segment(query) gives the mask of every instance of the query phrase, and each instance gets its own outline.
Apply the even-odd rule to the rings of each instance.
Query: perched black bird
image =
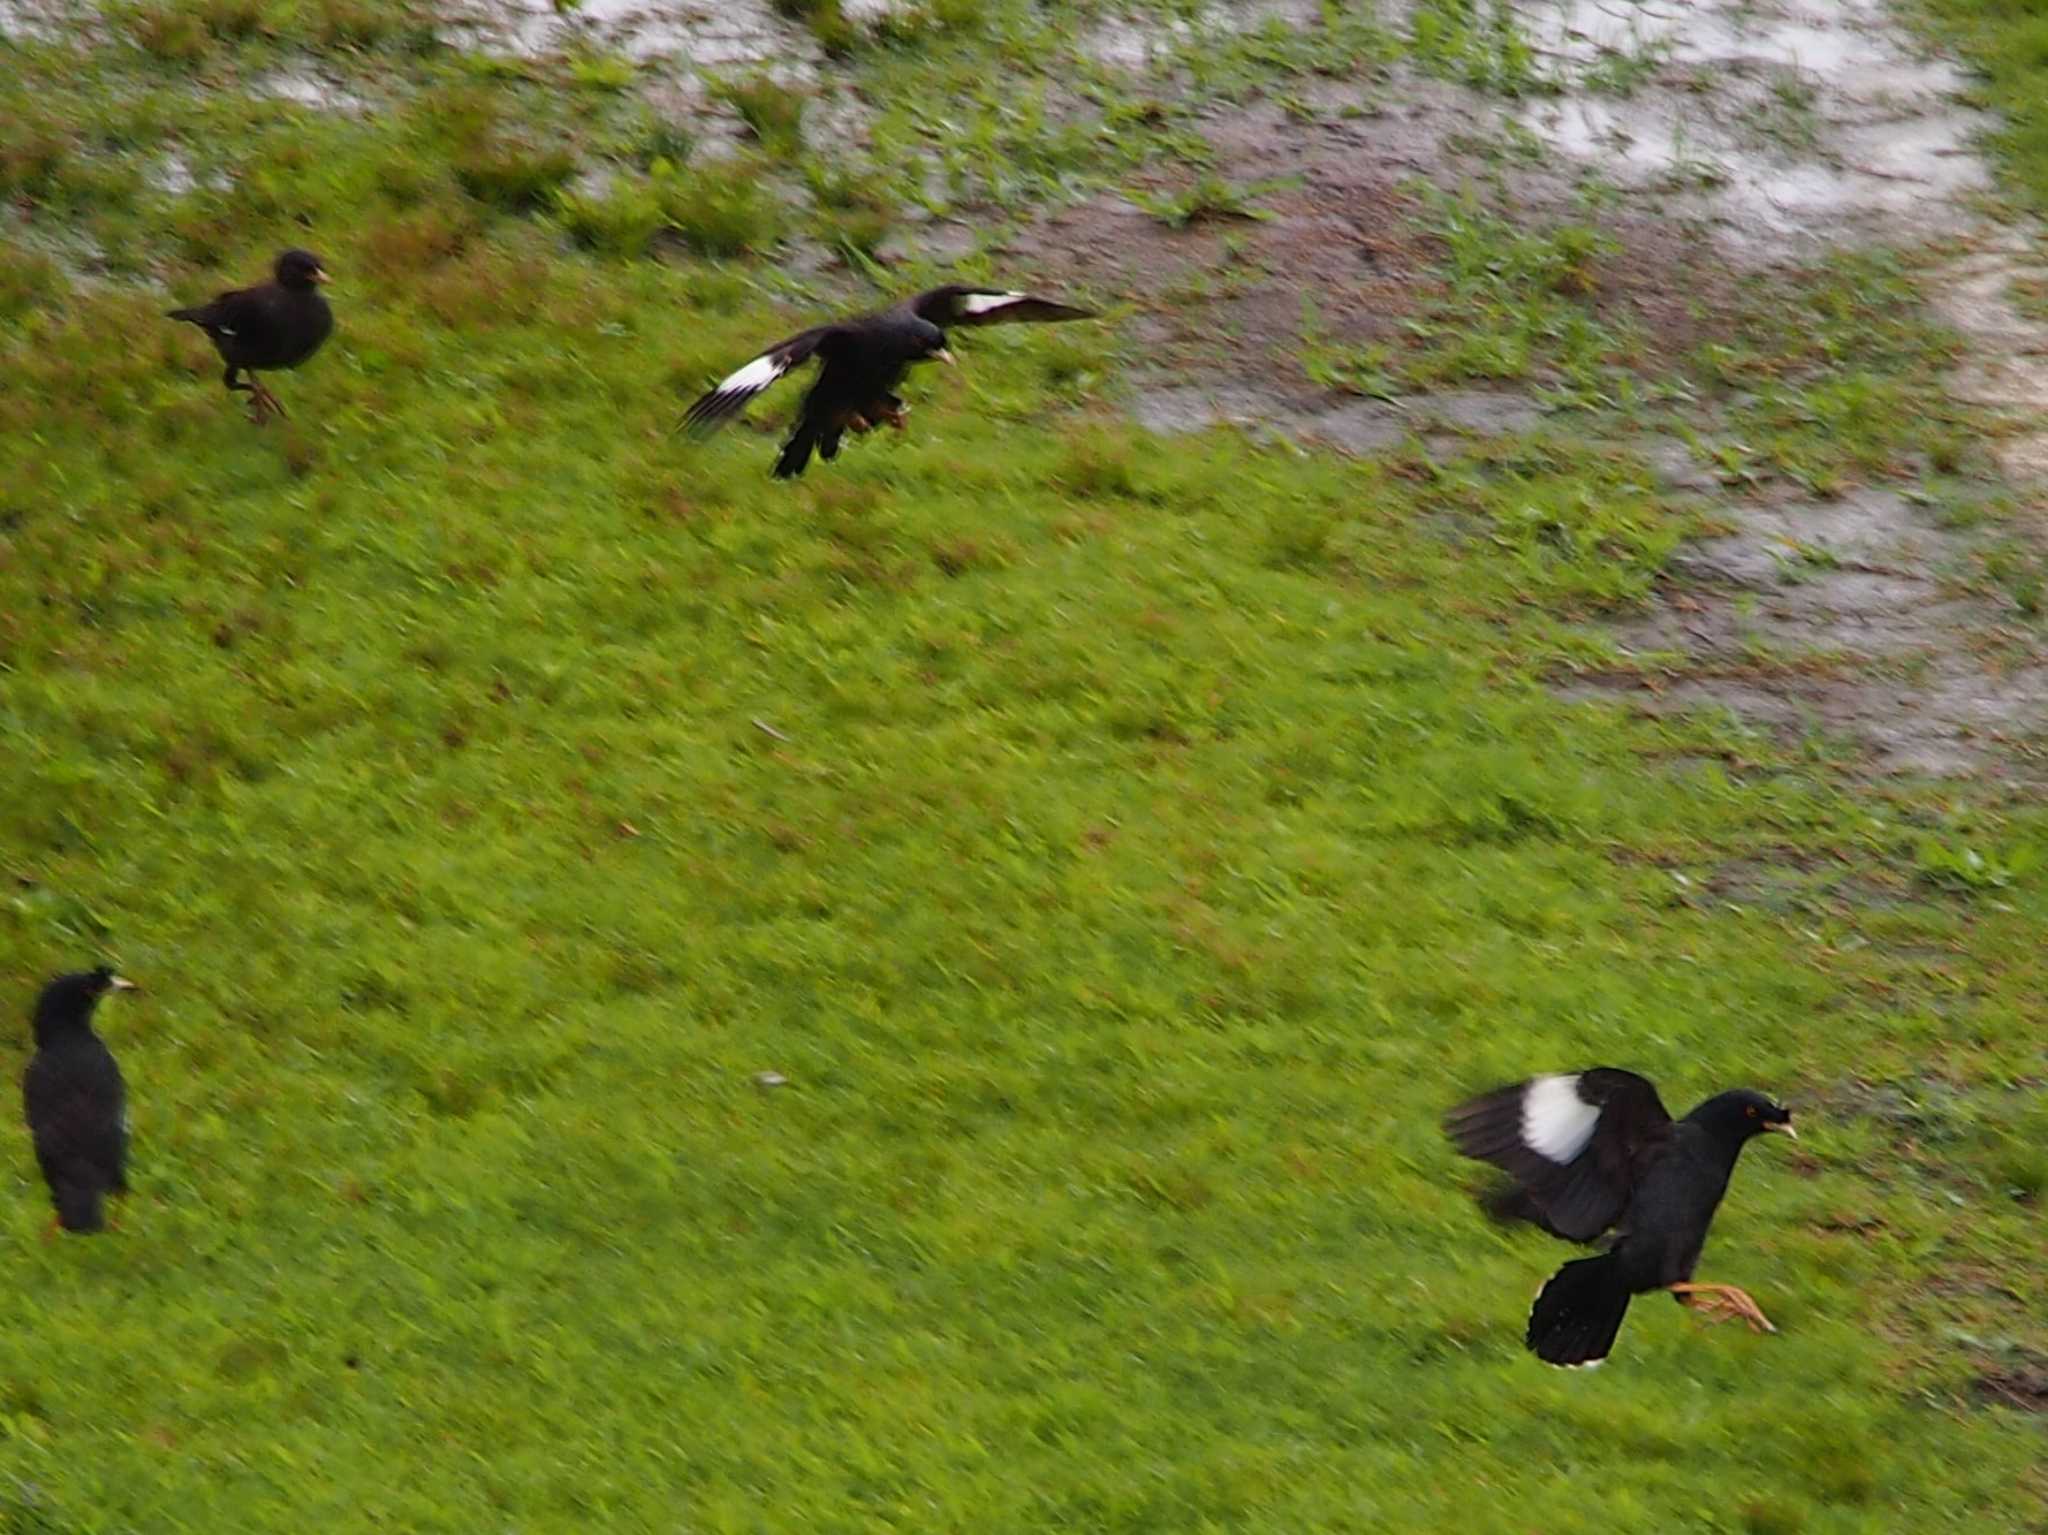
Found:
[[[97,1232],[104,1228],[103,1197],[126,1192],[125,1162],[128,1137],[123,1079],[113,1055],[90,1027],[93,1010],[106,992],[133,989],[133,984],[103,966],[93,971],[59,976],[42,991],[33,1018],[35,1049],[24,1075],[23,1088],[26,1117],[40,1167],[52,1193],[58,1225],[71,1232]]]
[[[262,426],[270,414],[284,415],[283,407],[255,375],[257,370],[292,369],[312,356],[329,336],[333,325],[332,309],[317,288],[330,280],[318,256],[293,248],[276,257],[273,282],[222,293],[205,305],[168,311],[169,318],[194,324],[206,332],[226,365],[223,381],[227,390],[249,392],[251,422]]]
[[[828,462],[837,456],[844,432],[864,433],[885,422],[902,431],[909,408],[893,392],[912,364],[928,360],[953,363],[946,345],[946,328],[1020,321],[1052,322],[1095,317],[1093,311],[1019,293],[949,285],[914,296],[890,308],[844,322],[815,327],[787,338],[737,370],[696,401],[685,416],[684,426],[707,432],[736,415],[748,402],[793,369],[815,356],[822,364],[772,472],[780,479],[802,475],[814,450]]]
[[[1745,1291],[1733,1286],[1692,1282],[1709,1226],[1743,1145],[1760,1132],[1775,1131],[1796,1137],[1788,1109],[1751,1090],[1717,1094],[1674,1123],[1648,1079],[1622,1069],[1596,1068],[1574,1075],[1543,1076],[1488,1092],[1449,1112],[1444,1128],[1462,1153],[1505,1169],[1519,1187],[1491,1203],[1496,1213],[1530,1219],[1555,1235],[1583,1243],[1614,1231],[1603,1254],[1567,1263],[1544,1285],[1531,1311],[1525,1344],[1546,1362],[1564,1366],[1596,1365],[1608,1355],[1633,1295],[1663,1288],[1712,1320],[1742,1317],[1755,1331],[1775,1330]]]

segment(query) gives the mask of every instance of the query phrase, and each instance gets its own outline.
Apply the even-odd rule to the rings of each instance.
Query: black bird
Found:
[[[912,364],[929,360],[953,363],[945,332],[948,327],[1023,321],[1052,322],[1096,317],[1096,312],[1021,293],[948,285],[919,294],[883,311],[799,332],[754,358],[697,400],[684,417],[684,425],[702,432],[722,424],[785,374],[815,356],[822,364],[772,472],[780,479],[802,475],[814,450],[825,460],[836,458],[844,432],[864,433],[885,422],[902,431],[909,408],[893,392]]]
[[[25,1112],[37,1158],[52,1195],[58,1225],[68,1231],[86,1233],[104,1230],[104,1196],[126,1192],[125,1163],[128,1139],[123,1078],[114,1057],[90,1026],[94,1008],[108,991],[134,990],[134,985],[103,966],[93,971],[60,976],[47,985],[36,1004],[33,1020],[35,1048],[23,1079]]]
[[[1649,1080],[1628,1071],[1596,1067],[1575,1075],[1550,1075],[1503,1087],[1468,1101],[1445,1116],[1445,1130],[1461,1152],[1508,1171],[1519,1187],[1493,1203],[1496,1213],[1522,1215],[1562,1238],[1585,1243],[1613,1230],[1604,1253],[1565,1264],[1544,1286],[1532,1307],[1525,1342],[1541,1359],[1560,1366],[1596,1365],[1608,1355],[1633,1294],[1669,1289],[1681,1303],[1716,1321],[1740,1316],[1756,1331],[1775,1331],[1748,1293],[1731,1285],[1693,1283],[1692,1275],[1741,1148],[1755,1135],[1773,1130],[1795,1137],[1790,1110],[1749,1089],[1720,1093],[1674,1123]]]
[[[207,304],[168,311],[168,317],[196,325],[207,333],[226,365],[223,380],[226,389],[250,394],[250,418],[255,425],[264,425],[269,414],[285,415],[281,405],[255,375],[257,370],[292,369],[312,356],[330,335],[334,323],[330,306],[317,288],[330,280],[319,258],[306,250],[290,249],[276,257],[273,282],[222,293]]]

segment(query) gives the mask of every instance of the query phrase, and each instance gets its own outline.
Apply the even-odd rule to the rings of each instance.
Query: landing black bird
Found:
[[[1545,1076],[1503,1087],[1468,1101],[1445,1116],[1445,1130],[1461,1152],[1504,1169],[1519,1187],[1493,1203],[1496,1213],[1519,1215],[1566,1239],[1585,1243],[1613,1230],[1604,1253],[1565,1264],[1543,1288],[1532,1307],[1525,1342],[1541,1359],[1562,1366],[1596,1365],[1608,1356],[1633,1294],[1662,1289],[1713,1321],[1741,1317],[1756,1331],[1775,1331],[1748,1293],[1734,1286],[1692,1282],[1705,1238],[1742,1146],[1757,1134],[1773,1131],[1795,1137],[1790,1110],[1751,1090],[1717,1094],[1674,1123],[1649,1080],[1628,1071],[1598,1067],[1575,1075]]]
[[[23,1079],[25,1113],[37,1158],[52,1195],[58,1225],[68,1231],[86,1233],[104,1230],[104,1196],[126,1192],[125,1163],[128,1139],[123,1078],[114,1057],[90,1026],[95,1007],[106,992],[133,989],[133,984],[103,966],[93,971],[60,976],[45,986],[32,1018],[35,1047]]]
[[[697,400],[684,417],[685,426],[705,433],[736,415],[748,402],[793,369],[815,356],[822,364],[772,472],[780,479],[802,475],[814,450],[825,460],[836,458],[844,432],[864,433],[885,422],[902,431],[909,408],[893,392],[912,364],[929,360],[953,363],[945,332],[947,328],[1022,321],[1049,322],[1093,318],[1096,312],[1020,293],[950,285],[939,287],[872,314],[799,332],[757,356]]]
[[[250,419],[262,426],[270,414],[285,415],[283,407],[255,375],[257,370],[292,369],[312,356],[332,332],[332,310],[317,288],[330,280],[318,256],[293,248],[276,257],[273,282],[223,293],[204,305],[168,311],[169,318],[194,324],[206,332],[226,365],[223,380],[226,389],[250,394]]]

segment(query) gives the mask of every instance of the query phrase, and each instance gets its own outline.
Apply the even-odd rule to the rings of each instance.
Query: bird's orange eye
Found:
[[[1747,1108],[1746,1112],[1749,1117],[1757,1117],[1758,1111],[1756,1107],[1752,1105]]]

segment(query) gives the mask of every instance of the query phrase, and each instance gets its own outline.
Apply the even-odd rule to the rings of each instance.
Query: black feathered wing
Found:
[[[260,288],[223,292],[205,305],[169,311],[169,317],[196,325],[217,341],[224,340],[237,344],[240,349],[257,354],[270,352],[278,340],[278,316]]]
[[[1097,317],[1096,311],[1020,292],[947,285],[921,294],[907,301],[905,307],[920,318],[941,328],[1017,322],[1056,322]]]
[[[128,1135],[125,1117],[125,1087],[111,1054],[101,1044],[98,1048],[36,1052],[24,1077],[24,1105],[38,1163],[51,1190],[61,1224],[73,1231],[100,1230],[102,1196],[126,1191],[125,1166]]]
[[[702,433],[711,431],[739,413],[750,401],[815,355],[832,352],[845,331],[843,326],[826,325],[799,332],[751,359],[700,397],[683,417],[683,427]]]
[[[1446,1132],[1464,1155],[1494,1164],[1515,1179],[1544,1221],[1557,1235],[1587,1242],[1616,1223],[1627,1210],[1647,1158],[1670,1137],[1672,1120],[1651,1083],[1637,1074],[1613,1068],[1596,1068],[1574,1075],[1535,1078],[1488,1092],[1451,1110],[1443,1122]]]

